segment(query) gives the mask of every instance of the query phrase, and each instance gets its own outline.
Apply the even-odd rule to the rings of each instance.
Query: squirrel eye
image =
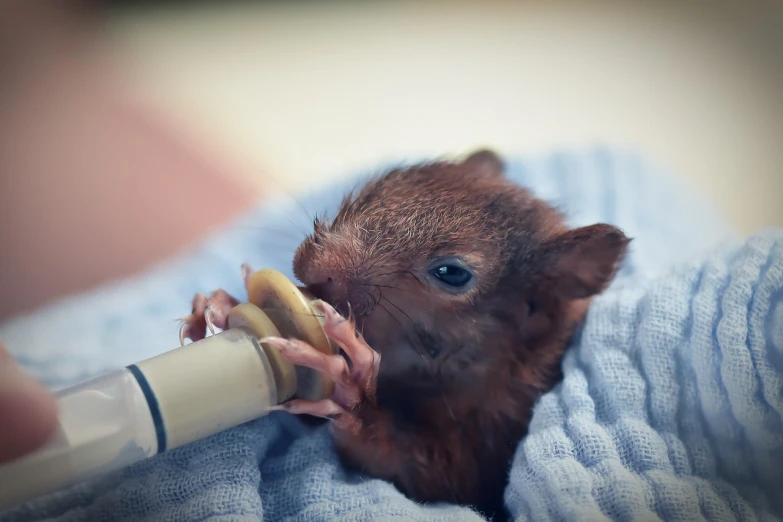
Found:
[[[435,268],[432,273],[437,279],[450,286],[457,288],[465,286],[473,277],[469,271],[461,267],[454,265],[442,265]]]

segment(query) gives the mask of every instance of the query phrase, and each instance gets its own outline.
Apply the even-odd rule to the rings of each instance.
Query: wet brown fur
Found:
[[[337,433],[336,442],[344,463],[391,482],[411,498],[423,502],[452,502],[475,507],[489,516],[503,517],[502,497],[513,452],[526,433],[534,402],[560,380],[560,361],[577,325],[584,319],[590,298],[604,290],[612,280],[630,242],[619,229],[601,224],[570,231],[556,210],[504,177],[502,160],[491,151],[478,151],[463,161],[431,163],[393,170],[369,182],[358,194],[346,198],[332,223],[316,221],[314,233],[299,247],[294,260],[295,275],[316,294],[345,314],[350,312],[368,343],[382,355],[376,395],[369,395],[356,409],[364,429],[356,433]],[[473,269],[477,283],[465,294],[441,288],[426,273],[432,260],[445,256],[459,257]]]

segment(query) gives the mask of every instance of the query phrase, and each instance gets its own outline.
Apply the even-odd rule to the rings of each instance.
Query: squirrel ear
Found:
[[[505,168],[505,164],[498,154],[491,150],[487,149],[479,149],[469,154],[463,163],[470,171],[482,177],[499,177],[504,175]]]
[[[548,278],[552,281],[556,292],[566,299],[580,299],[594,296],[607,288],[613,280],[626,253],[630,239],[618,228],[605,224],[597,224],[568,231],[547,241],[544,246],[544,261]]]

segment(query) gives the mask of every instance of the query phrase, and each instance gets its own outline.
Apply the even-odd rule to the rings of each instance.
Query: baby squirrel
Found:
[[[491,150],[477,150],[462,161],[439,161],[391,170],[367,183],[357,194],[348,194],[331,222],[315,219],[314,230],[298,248],[293,261],[294,274],[321,302],[327,334],[345,353],[326,357],[299,340],[267,338],[290,362],[326,372],[337,383],[333,398],[314,402],[293,399],[285,404],[286,411],[329,419],[331,432],[344,465],[392,482],[408,497],[419,502],[448,502],[470,506],[489,517],[504,518],[503,495],[512,458],[527,429],[535,401],[561,379],[561,359],[592,298],[611,284],[631,242],[620,229],[603,223],[569,230],[561,213],[505,177],[503,160]],[[207,325],[225,328],[225,313],[239,302],[221,289],[208,298],[198,294],[181,335],[196,340],[204,337]],[[245,277],[253,271],[245,265]]]

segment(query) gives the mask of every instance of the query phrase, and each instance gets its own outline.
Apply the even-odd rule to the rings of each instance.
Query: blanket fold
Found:
[[[783,231],[765,231],[727,252],[718,253],[646,283],[618,288],[596,301],[575,348],[564,359],[564,383],[538,403],[528,436],[519,448],[505,498],[520,520],[778,520],[783,514],[783,427],[781,420],[783,377]]]

